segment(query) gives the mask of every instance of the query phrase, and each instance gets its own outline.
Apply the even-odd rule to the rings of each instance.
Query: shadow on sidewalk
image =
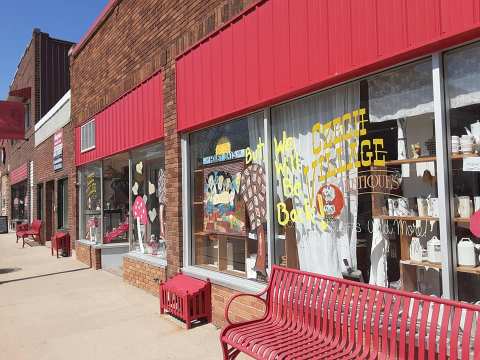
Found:
[[[10,280],[0,281],[0,285],[6,284],[7,283],[20,281],[27,280],[44,277],[50,276],[57,275],[74,272],[86,270],[90,269],[89,267],[86,267],[77,269],[62,271],[58,272],[45,274],[33,276],[22,278],[14,279]]]

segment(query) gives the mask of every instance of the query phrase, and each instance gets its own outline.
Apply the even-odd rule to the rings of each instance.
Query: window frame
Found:
[[[84,153],[92,150],[96,148],[96,129],[95,118],[93,118],[93,119],[82,125],[80,129],[80,153]],[[86,143],[88,139],[89,143]]]

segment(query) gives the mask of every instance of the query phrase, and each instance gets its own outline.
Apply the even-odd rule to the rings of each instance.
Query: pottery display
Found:
[[[394,215],[397,216],[409,216],[410,214],[409,207],[409,203],[407,198],[398,198],[393,200],[394,210]]]
[[[469,196],[460,196],[456,199],[458,199],[458,213],[461,218],[469,218],[471,215],[473,211],[472,212],[473,209],[472,202]]]
[[[418,216],[423,217],[429,216],[428,215],[428,200],[425,198],[417,198],[417,204],[418,212]]]
[[[474,196],[474,212],[476,212],[480,210],[480,196]]]
[[[441,244],[439,239],[435,236],[433,236],[427,243],[427,258],[429,262],[434,263],[441,263]]]
[[[458,154],[460,150],[460,140],[459,136],[451,136],[451,140],[452,152],[454,154]]]
[[[428,216],[433,217],[439,217],[439,211],[438,202],[438,198],[434,197],[430,197],[427,199],[428,207]]]
[[[410,246],[409,250],[410,254],[410,259],[413,261],[417,262],[421,262],[423,259],[423,249],[420,243],[420,239],[417,237],[412,237]]]
[[[459,241],[457,245],[457,249],[458,265],[461,266],[477,266],[477,257],[475,253],[475,244],[470,238],[464,237]]]
[[[465,154],[469,154],[473,153],[474,147],[474,137],[471,135],[467,135],[469,134],[465,135],[462,135],[460,139],[460,151]]]

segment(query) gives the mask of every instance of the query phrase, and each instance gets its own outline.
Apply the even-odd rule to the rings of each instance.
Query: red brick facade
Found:
[[[72,107],[72,118],[75,126],[82,125],[125,93],[159,71],[163,74],[165,153],[166,174],[168,186],[166,216],[167,266],[165,275],[163,269],[128,258],[124,258],[124,281],[153,293],[157,292],[158,285],[152,279],[175,275],[183,265],[182,202],[182,189],[180,135],[177,131],[176,102],[175,57],[199,40],[216,29],[255,1],[251,0],[217,0],[203,1],[197,0],[185,2],[150,0],[120,0],[82,46],[71,54]],[[227,288],[214,287],[214,310],[216,324],[221,325],[221,315],[226,297],[230,294]],[[257,314],[255,307],[247,305],[240,315],[248,318],[248,313]]]
[[[44,233],[52,233],[46,229],[51,228],[54,232],[58,227],[58,208],[57,204],[58,190],[58,180],[68,178],[68,225],[62,229],[68,231],[72,239],[77,239],[77,219],[76,208],[77,204],[76,199],[76,169],[74,159],[74,137],[73,124],[69,123],[63,129],[63,169],[59,171],[55,172],[53,168],[53,135],[40,144],[35,148],[34,159],[34,177],[36,184],[34,188],[34,198],[38,199],[39,194],[37,194],[39,184],[43,184],[43,209]],[[38,219],[39,211],[36,201],[34,204],[34,217]],[[72,240],[72,247],[76,243]],[[52,190],[52,194],[47,193]]]
[[[75,247],[76,247],[75,252],[77,260],[85,264],[93,269],[98,270],[102,268],[101,263],[101,249],[95,247],[87,244],[82,243],[77,241]]]
[[[30,120],[24,137],[28,140],[2,141],[6,151],[6,165],[0,168],[0,174],[5,175],[25,164],[33,163],[33,180],[31,177],[30,164],[28,178],[27,195],[29,207],[26,211],[27,218],[31,221],[32,210],[34,219],[37,215],[36,182],[39,175],[45,179],[48,174],[48,168],[42,169],[46,160],[44,156],[46,152],[35,148],[35,125],[65,93],[69,88],[68,58],[67,53],[73,43],[52,38],[47,34],[35,28],[31,39],[20,61],[9,91],[30,88],[31,94],[30,100],[16,97],[9,97],[9,101],[18,101],[30,104]],[[1,194],[5,204],[3,212],[11,219],[11,189],[9,181],[4,179],[2,183]],[[71,212],[72,220],[71,224],[75,227],[74,213]],[[68,171],[75,171],[71,165]],[[69,162],[73,162],[73,157],[70,156]],[[69,140],[74,141],[71,134]],[[51,80],[55,78],[56,84]]]
[[[153,265],[145,261],[127,256],[123,257],[123,280],[130,284],[145,290],[158,297],[159,287],[159,282],[166,280],[166,273],[164,268]]]

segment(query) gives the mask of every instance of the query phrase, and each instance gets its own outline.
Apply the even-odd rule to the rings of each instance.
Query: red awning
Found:
[[[11,185],[13,185],[27,179],[28,175],[28,167],[27,163],[24,163],[24,164],[10,172],[10,181]]]
[[[9,93],[9,96],[18,97],[25,99],[29,99],[31,96],[31,90],[32,89],[29,87],[24,88],[15,90],[11,90]]]
[[[25,111],[23,103],[18,102],[0,101],[0,139],[25,139],[24,116]]]

